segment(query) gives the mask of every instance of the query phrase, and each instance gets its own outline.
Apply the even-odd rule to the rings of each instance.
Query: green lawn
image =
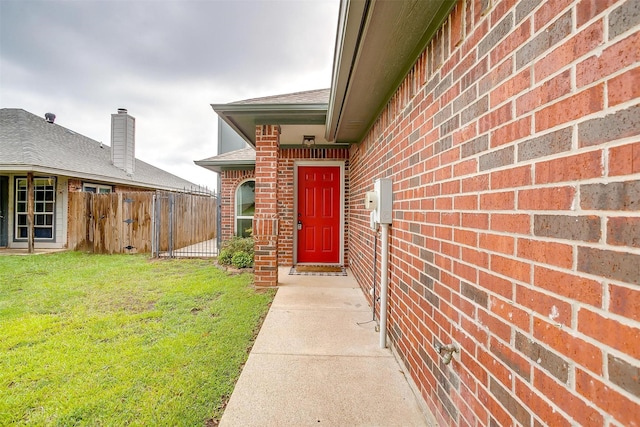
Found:
[[[256,292],[251,286],[252,275],[246,274],[229,276],[217,269],[210,260],[173,260],[151,261],[142,256],[122,255],[91,255],[73,252],[47,255],[0,257],[0,425],[103,426],[137,425],[202,426],[220,419],[224,403],[232,391],[257,331],[273,297],[273,292]]]

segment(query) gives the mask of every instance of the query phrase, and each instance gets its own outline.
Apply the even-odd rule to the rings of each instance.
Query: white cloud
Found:
[[[338,1],[266,1],[146,0],[132,1],[0,0],[0,107],[21,108],[38,115],[51,111],[57,115],[57,123],[96,140],[110,143],[110,115],[123,106],[136,118],[136,152],[138,158],[197,183],[214,187],[214,173],[194,165],[193,161],[215,154],[217,119],[209,104],[326,87],[330,84],[338,5]]]

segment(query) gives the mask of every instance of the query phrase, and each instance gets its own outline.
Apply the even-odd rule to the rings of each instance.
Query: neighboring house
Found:
[[[173,191],[195,190],[196,185],[135,158],[135,119],[123,109],[112,115],[112,129],[111,146],[107,146],[54,123],[55,116],[39,117],[21,109],[0,109],[0,247],[27,248],[27,175],[32,172],[34,181],[34,241],[37,248],[65,248],[67,243],[68,204],[68,193],[75,191],[102,193],[125,191],[150,191],[158,189]]]
[[[636,0],[603,1],[419,0],[398,2],[345,1],[341,3],[331,89],[213,105],[214,111],[254,149],[225,153],[198,163],[221,173],[225,236],[241,233],[251,218],[256,242],[255,281],[257,286],[277,286],[279,267],[300,263],[347,264],[368,298],[373,274],[379,287],[381,244],[370,224],[363,200],[378,178],[391,178],[393,197],[389,245],[389,298],[387,334],[417,391],[440,425],[638,425],[640,418],[640,116],[640,3]],[[460,353],[447,365],[436,347],[454,343]],[[254,206],[247,202],[248,187],[255,188]]]

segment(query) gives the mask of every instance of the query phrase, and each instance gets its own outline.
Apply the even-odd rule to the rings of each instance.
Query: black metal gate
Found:
[[[153,206],[152,248],[152,257],[186,258],[209,257],[216,257],[218,252],[219,221],[220,215],[219,196],[208,194],[176,193],[159,191],[154,195]]]

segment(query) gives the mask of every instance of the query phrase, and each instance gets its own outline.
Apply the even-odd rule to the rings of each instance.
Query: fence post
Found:
[[[156,254],[156,248],[157,244],[156,235],[156,223],[157,225],[156,216],[156,198],[157,196],[155,192],[152,197],[151,212],[151,222],[152,220],[151,227],[151,258],[157,257]]]
[[[221,198],[219,192],[216,195],[216,215],[215,219],[216,223],[216,248],[219,254],[222,242],[221,223],[221,206],[222,208]]]
[[[93,212],[92,207],[91,193],[82,192],[73,194],[81,194],[85,205],[85,209],[87,217],[87,221],[85,235],[85,247],[81,249],[93,252],[93,238],[94,234],[93,231],[95,220]]]
[[[174,224],[174,207],[175,201],[174,194],[170,192],[169,197],[169,228],[168,235],[169,233],[168,244],[168,254],[169,258],[173,258],[173,254]]]

